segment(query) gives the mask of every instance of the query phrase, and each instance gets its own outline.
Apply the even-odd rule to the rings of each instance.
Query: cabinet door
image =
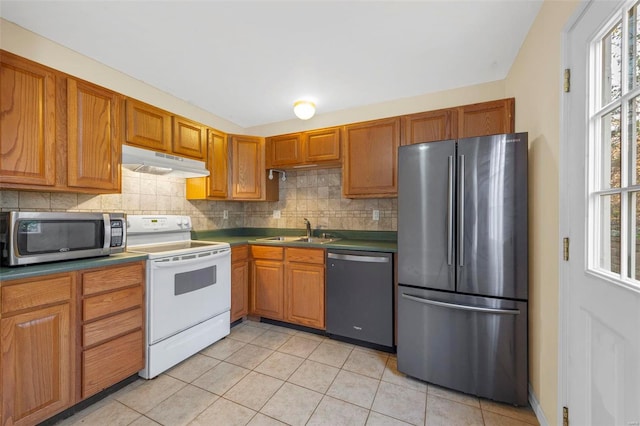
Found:
[[[5,52],[0,52],[0,182],[33,185],[51,186],[55,184],[56,148],[56,106],[55,73],[51,70]]]
[[[407,145],[425,142],[429,142],[452,139],[456,137],[457,131],[455,120],[457,115],[455,110],[439,110],[435,111],[408,115],[402,117],[402,145]]]
[[[262,196],[262,189],[265,178],[264,139],[258,137],[242,136],[231,136],[232,151],[232,199],[250,199],[259,200]]]
[[[206,152],[206,128],[200,124],[182,117],[173,117],[173,129],[172,152],[176,154],[190,157],[199,160],[204,160]]]
[[[232,322],[237,320],[247,315],[249,311],[248,307],[249,285],[249,267],[248,262],[245,260],[232,263],[231,270],[231,310],[230,314]]]
[[[74,357],[72,350],[72,342],[75,336],[71,331],[71,303],[66,303],[5,318],[0,321],[2,340],[2,381],[3,397],[2,424],[31,425],[38,423],[69,407],[73,403],[72,364]]]
[[[120,132],[120,123],[121,99],[118,94],[86,82],[76,80],[69,78],[67,82],[67,135],[68,139],[67,152],[68,159],[67,182],[69,187],[108,190],[116,193],[120,188],[120,150],[121,140],[119,136]]]
[[[258,260],[253,260],[251,299],[252,313],[273,319],[280,320],[284,320],[284,264],[280,261]]]
[[[348,198],[397,197],[397,151],[400,140],[400,117],[389,119],[379,120],[347,126],[346,125],[344,135],[345,156],[343,166],[343,195]]]
[[[340,128],[330,128],[313,131],[305,132],[304,136],[305,140],[304,146],[305,152],[305,159],[307,163],[340,162]]]
[[[164,152],[169,152],[171,149],[171,116],[168,112],[132,99],[126,99],[126,131],[125,140],[129,144]]]
[[[276,167],[299,164],[303,163],[302,143],[301,134],[299,133],[285,135],[275,136],[267,139],[267,144],[270,157],[270,167]]]
[[[208,160],[207,165],[211,175],[207,179],[209,183],[208,196],[218,198],[227,198],[228,194],[229,179],[228,168],[228,153],[227,136],[220,132],[209,129],[208,138],[208,149],[207,156]]]
[[[514,132],[515,108],[515,98],[506,99],[463,106],[458,108],[458,138],[462,138]]]
[[[249,314],[249,245],[232,246],[231,259],[231,310],[230,314],[232,322]]]
[[[286,311],[285,320],[289,322],[320,329],[325,329],[325,270],[324,265],[319,265],[296,263],[288,263],[287,267],[285,287],[286,303]]]

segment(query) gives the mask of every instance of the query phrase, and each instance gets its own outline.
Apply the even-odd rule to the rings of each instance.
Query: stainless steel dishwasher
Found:
[[[392,253],[328,249],[327,254],[326,293],[326,330],[328,334],[369,343],[393,349],[393,274]]]

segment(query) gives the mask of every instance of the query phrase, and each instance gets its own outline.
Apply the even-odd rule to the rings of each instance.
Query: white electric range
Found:
[[[230,333],[230,266],[231,250],[228,243],[191,240],[191,220],[189,216],[166,215],[127,215],[127,251],[148,254],[146,286],[146,368],[138,373],[142,378],[151,379]]]

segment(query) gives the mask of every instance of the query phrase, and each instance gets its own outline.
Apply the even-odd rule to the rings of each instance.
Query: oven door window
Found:
[[[179,273],[175,275],[174,290],[174,295],[176,296],[200,290],[216,284],[216,277],[217,267],[215,265],[201,269]]]
[[[28,255],[96,249],[102,248],[104,240],[104,222],[100,220],[85,220],[79,221],[57,220],[20,220],[17,226],[17,245],[18,253],[23,256]]]

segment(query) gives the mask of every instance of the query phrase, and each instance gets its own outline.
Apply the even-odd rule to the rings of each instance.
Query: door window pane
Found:
[[[600,249],[600,267],[606,270],[616,273],[620,273],[620,250],[621,246],[620,239],[620,217],[621,197],[619,193],[612,195],[603,195],[600,199],[600,240],[601,244]]]
[[[639,5],[638,3],[630,9],[628,16],[628,22],[629,32],[628,36],[629,46],[629,56],[628,79],[628,89],[632,89],[640,85],[640,22],[638,19]]]
[[[615,100],[620,98],[621,92],[621,57],[622,49],[621,45],[622,39],[622,24],[620,21],[612,30],[603,37],[602,42],[602,52],[603,56],[602,61],[603,70],[602,89],[602,104],[605,105]]]
[[[603,116],[601,124],[602,128],[601,158],[602,158],[602,189],[616,188],[620,188],[621,184],[621,147],[620,140],[621,136],[620,119],[621,117],[620,108],[617,109]]]
[[[628,131],[627,135],[629,155],[630,170],[631,172],[629,176],[631,180],[630,184],[635,185],[640,183],[640,96],[629,101],[628,124]]]
[[[638,199],[639,193],[635,192],[630,194],[629,195],[629,227],[630,231],[629,246],[629,256],[628,277],[636,280],[640,279],[640,200]]]

